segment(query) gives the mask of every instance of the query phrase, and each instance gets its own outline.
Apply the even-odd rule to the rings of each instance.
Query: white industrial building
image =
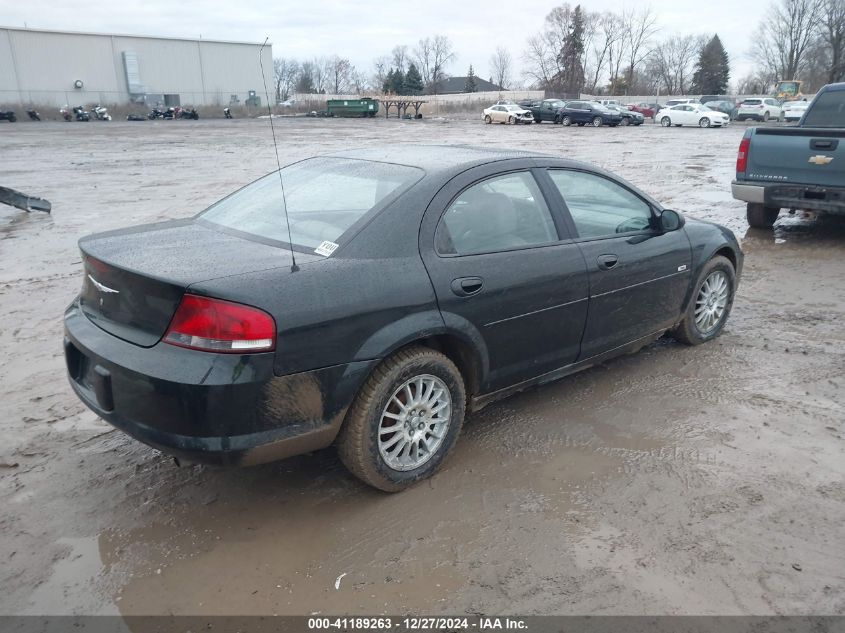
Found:
[[[76,105],[98,103],[110,105],[134,102],[172,106],[226,105],[242,103],[257,96],[266,105],[259,61],[260,44],[253,43],[72,32],[0,27],[0,104]],[[261,54],[268,88],[272,98],[272,51],[269,43]]]

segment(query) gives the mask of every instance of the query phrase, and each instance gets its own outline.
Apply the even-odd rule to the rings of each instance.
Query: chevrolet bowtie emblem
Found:
[[[830,163],[833,159],[833,157],[822,155],[811,156],[808,160],[808,162],[818,165],[824,165]]]

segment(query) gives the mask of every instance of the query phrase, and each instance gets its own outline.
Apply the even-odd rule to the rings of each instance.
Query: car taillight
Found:
[[[275,348],[275,323],[273,318],[262,310],[241,304],[189,294],[185,294],[180,303],[164,337],[166,343],[197,350],[228,353],[241,353],[271,351]]]
[[[736,162],[736,172],[744,173],[746,171],[750,141],[750,137],[744,137],[741,141],[738,152]]]

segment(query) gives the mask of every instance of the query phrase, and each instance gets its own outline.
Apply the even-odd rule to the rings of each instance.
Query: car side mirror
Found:
[[[659,226],[664,233],[675,231],[683,227],[685,222],[684,217],[677,211],[670,209],[664,209],[659,216]]]

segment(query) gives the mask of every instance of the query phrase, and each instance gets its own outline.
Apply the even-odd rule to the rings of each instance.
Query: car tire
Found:
[[[490,115],[486,115],[484,119],[484,120],[486,124],[490,124],[492,123],[492,119]]]
[[[710,119],[706,117],[702,117],[699,121],[699,127],[704,128],[709,128],[711,125]]]
[[[398,492],[431,475],[438,470],[453,447],[460,432],[466,408],[466,394],[462,376],[452,361],[437,351],[421,346],[413,346],[402,350],[385,359],[371,374],[353,401],[337,439],[338,456],[352,474],[373,487],[388,492]],[[399,458],[412,443],[403,438],[391,445],[397,433],[407,437],[405,428],[386,434],[382,430],[386,421],[397,424],[403,423],[395,416],[404,414],[400,407],[418,394],[417,380],[428,380],[432,390],[446,388],[449,416],[440,438],[436,438],[436,449],[416,467],[411,448],[407,449],[409,462],[404,470],[388,463],[385,453],[399,444]],[[422,460],[418,443],[414,455]],[[427,409],[429,416],[432,407],[428,404]],[[389,411],[394,407],[398,413]],[[406,397],[403,404],[400,396]],[[417,424],[426,424],[425,419]]]
[[[513,116],[509,116],[508,120],[508,124],[511,125],[512,125],[516,124],[516,120]]]
[[[669,127],[672,125],[671,120],[668,116],[663,116],[665,117],[662,117],[660,122],[663,127]]]
[[[766,229],[770,229],[776,221],[780,211],[780,208],[767,207],[759,203],[748,203],[746,213],[748,225],[753,228]]]
[[[603,120],[602,118],[597,116],[592,119],[592,123],[591,123],[593,127],[601,127],[603,124]]]
[[[736,285],[736,272],[730,260],[722,256],[715,256],[705,264],[695,283],[693,293],[683,319],[671,332],[674,338],[688,345],[698,345],[711,340],[720,334],[729,315],[732,307]]]
[[[630,125],[630,120],[626,117],[624,117],[620,123],[621,126],[626,126]]]
[[[763,122],[768,122],[770,118],[770,114],[767,110],[766,112],[764,112],[762,119]]]
[[[561,120],[562,125],[567,126],[571,126],[572,122],[571,116],[565,115]]]

